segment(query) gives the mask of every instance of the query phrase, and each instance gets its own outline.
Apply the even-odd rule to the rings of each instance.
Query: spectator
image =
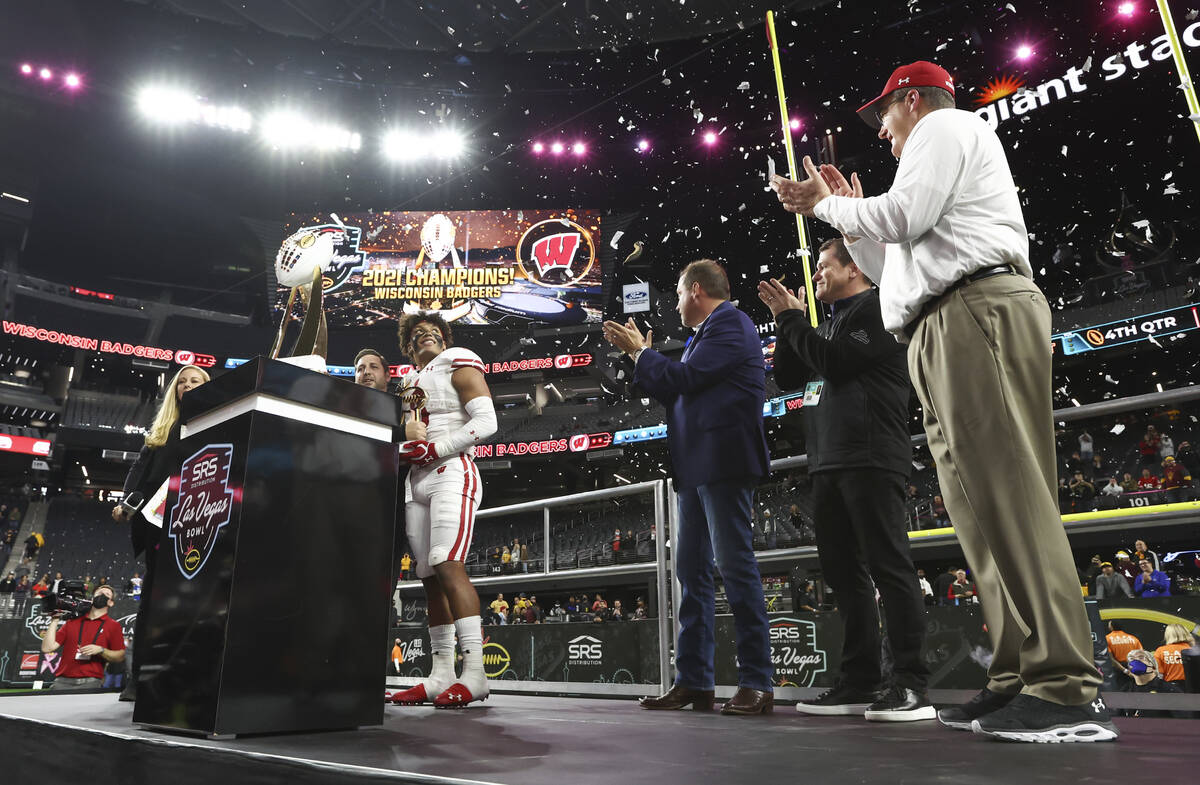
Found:
[[[955,580],[951,585],[947,597],[956,605],[972,603],[977,601],[976,597],[977,593],[975,584],[968,580],[965,570],[960,569],[955,572]]]
[[[568,599],[566,609],[567,614],[575,614],[580,612],[580,605],[575,596],[571,595]]]
[[[531,595],[524,608],[524,619],[525,623],[534,624],[540,624],[543,620],[543,612],[537,601],[536,595]]]
[[[1086,430],[1078,437],[1079,447],[1079,454],[1084,461],[1091,461],[1094,453],[1094,441],[1092,436]]]
[[[608,608],[608,603],[603,598],[601,594],[596,594],[594,602],[592,603],[591,610],[593,614],[603,614]]]
[[[1186,501],[1186,495],[1185,489],[1189,487],[1192,481],[1190,473],[1172,456],[1166,456],[1162,463],[1163,471],[1160,486],[1167,494],[1168,501],[1173,502]]]
[[[502,570],[509,573],[511,564],[511,552],[508,546],[504,546],[501,552],[501,558],[500,558]]]
[[[1089,511],[1094,509],[1092,502],[1095,496],[1095,487],[1083,477],[1083,472],[1077,470],[1068,486],[1073,501],[1072,510],[1076,512]]]
[[[555,602],[554,606],[548,614],[552,619],[565,621],[568,614],[568,611],[564,609],[560,602]]]
[[[1143,465],[1156,463],[1160,460],[1159,455],[1160,437],[1154,425],[1150,425],[1139,443],[1139,451],[1141,455],[1141,461]]]
[[[621,532],[619,528],[614,531],[612,543],[612,552],[613,560],[616,561],[620,558],[621,552]]]
[[[1127,551],[1121,550],[1116,553],[1116,558],[1115,571],[1126,579],[1126,580],[1131,589],[1134,581],[1140,572],[1136,563],[1132,561]]]
[[[820,602],[817,598],[815,592],[815,587],[813,581],[805,581],[804,590],[802,595],[799,600],[799,605],[797,609],[815,613],[820,611]]]
[[[1117,482],[1115,477],[1109,477],[1108,482],[1101,490],[1101,494],[1112,497],[1118,497],[1122,495],[1124,491],[1121,485]]]
[[[1107,650],[1115,672],[1120,678],[1115,679],[1119,685],[1123,685],[1128,681],[1131,674],[1128,667],[1128,656],[1130,652],[1143,649],[1141,641],[1135,636],[1124,631],[1122,625],[1115,621],[1109,621],[1108,626],[1109,631],[1106,635]]]
[[[1189,474],[1193,474],[1200,469],[1200,456],[1198,456],[1190,442],[1185,440],[1179,443],[1175,456],[1176,460],[1183,465],[1185,471]]]
[[[950,587],[956,580],[958,569],[953,567],[950,567],[936,578],[934,583],[935,595],[938,599],[938,604],[943,605],[948,605],[953,604],[950,595]]]
[[[1183,693],[1180,685],[1166,681],[1159,675],[1158,664],[1154,655],[1142,649],[1135,649],[1128,652],[1128,666],[1129,678],[1121,688],[1124,691],[1136,693]],[[1127,716],[1140,717],[1171,716],[1175,713],[1140,709],[1129,709],[1124,712]]]
[[[44,541],[40,533],[34,532],[28,536],[24,543],[24,553],[22,561],[23,564],[32,561],[36,556]]]
[[[1159,442],[1159,455],[1161,459],[1174,458],[1175,454],[1175,446],[1171,437],[1167,434],[1163,433],[1160,437]]]
[[[1066,461],[1066,466],[1069,475],[1084,469],[1085,463],[1079,451],[1074,451]]]
[[[121,624],[109,618],[108,611],[115,602],[115,592],[110,586],[102,585],[95,590],[92,607],[87,614],[70,620],[60,628],[58,614],[54,615],[42,637],[41,652],[48,655],[61,648],[62,652],[55,670],[55,679],[50,690],[100,688],[104,676],[106,663],[122,663],[126,655]]]
[[[501,592],[489,606],[493,613],[500,617],[500,624],[504,624],[509,610],[509,605]]]
[[[1150,468],[1143,468],[1141,476],[1138,481],[1138,491],[1149,491],[1158,490],[1160,486],[1159,478],[1151,473]]]
[[[13,593],[13,616],[18,618],[24,616],[30,589],[30,584],[27,575],[22,575],[16,584]]]
[[[143,587],[143,580],[139,573],[134,573],[133,577],[130,580],[130,587],[129,592],[132,598],[132,599],[140,601]]]
[[[648,611],[644,599],[639,597],[636,602],[635,610],[632,617],[636,620],[644,620],[648,618]]]
[[[1141,539],[1135,541],[1133,555],[1131,560],[1140,562],[1140,560],[1145,559],[1149,560],[1153,566],[1153,570],[1161,570],[1161,565],[1157,553],[1149,549],[1145,541]]]
[[[1101,562],[1101,572],[1096,578],[1095,597],[1099,599],[1112,598],[1121,596],[1132,597],[1133,595],[1128,580],[1122,575],[1116,572],[1111,562]]]
[[[521,571],[521,548],[519,540],[514,539],[510,551],[510,562],[513,573]]]
[[[926,577],[924,569],[917,569],[918,584],[922,594],[924,605],[930,605],[934,604],[934,596],[933,589]]]
[[[14,572],[10,571],[6,577],[0,581],[0,612],[7,614],[13,610],[13,593],[17,583],[16,577]]]
[[[932,513],[936,526],[942,528],[949,527],[951,524],[948,513],[944,504],[942,495],[934,495],[932,503]]]
[[[1138,490],[1139,485],[1137,480],[1129,472],[1125,472],[1120,484],[1124,492],[1128,493]]]
[[[1185,689],[1185,675],[1182,658],[1182,652],[1192,647],[1193,643],[1192,637],[1187,628],[1180,624],[1168,624],[1164,631],[1164,644],[1155,650],[1154,655],[1158,671],[1164,681],[1174,684],[1179,687],[1181,691]]]
[[[610,609],[611,613],[611,617],[613,621],[624,621],[624,611],[622,605],[621,600],[615,598],[612,608]]]
[[[412,567],[412,558],[409,552],[405,552],[402,556],[400,562],[400,577],[402,581],[407,581]]]
[[[1085,570],[1079,571],[1081,585],[1087,587],[1087,592],[1090,596],[1095,594],[1095,578],[1102,572],[1100,556],[1097,554],[1092,557],[1089,564]]]
[[[1134,584],[1134,592],[1136,596],[1144,598],[1166,596],[1171,596],[1170,587],[1170,581],[1167,575],[1161,571],[1155,570],[1150,560],[1144,558],[1139,561],[1141,572],[1136,578]]]
[[[50,583],[48,574],[44,574],[34,585],[31,590],[31,593],[34,598],[39,599],[43,598],[50,590]]]
[[[519,543],[520,558],[523,572],[527,573],[529,570],[529,555],[527,543]]]
[[[1072,500],[1071,491],[1067,484],[1066,478],[1061,477],[1058,479],[1057,494],[1060,514],[1069,514],[1072,510]]]
[[[51,585],[50,590],[53,593],[58,594],[60,590],[60,586],[63,580],[63,576],[61,572],[56,572],[55,577]]]
[[[1108,467],[1101,454],[1095,454],[1088,464],[1088,473],[1090,478],[1094,480],[1108,475]]]

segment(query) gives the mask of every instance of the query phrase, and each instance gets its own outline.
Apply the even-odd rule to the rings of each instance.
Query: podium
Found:
[[[397,501],[397,454],[392,432],[402,421],[398,398],[380,391],[259,357],[187,393],[182,400],[178,476],[172,479],[156,561],[156,578],[146,620],[141,673],[133,719],[136,724],[218,736],[340,729],[382,724]]]

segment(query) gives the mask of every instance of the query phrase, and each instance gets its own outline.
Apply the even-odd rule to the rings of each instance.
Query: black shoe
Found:
[[[848,685],[840,684],[823,693],[813,700],[797,702],[796,711],[807,714],[825,716],[836,716],[861,715],[880,698],[880,692],[876,690],[863,690]]]
[[[872,721],[904,722],[935,719],[936,711],[928,699],[924,691],[919,692],[909,688],[893,686],[877,701],[871,704],[864,712],[865,719]]]
[[[1069,706],[1060,705],[1025,694],[1017,696],[1005,707],[973,721],[971,730],[1005,740],[1042,743],[1095,742],[1115,740],[1119,735],[1103,699],[1099,696],[1089,703]]]
[[[972,731],[972,722],[981,717],[1004,707],[1017,696],[997,693],[985,688],[968,702],[960,706],[940,710],[937,714],[937,718],[943,725],[960,730]]]
[[[132,702],[136,701],[136,681],[130,678],[127,682],[118,699],[121,702]]]

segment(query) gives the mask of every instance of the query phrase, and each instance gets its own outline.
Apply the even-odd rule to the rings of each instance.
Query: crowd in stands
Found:
[[[651,618],[643,597],[636,597],[631,608],[624,605],[622,599],[616,598],[609,602],[602,593],[589,594],[585,592],[552,599],[548,608],[538,601],[537,595],[520,592],[510,604],[503,593],[499,593],[490,603],[485,603],[481,611],[484,625],[532,624],[571,622],[612,622],[635,621]]]

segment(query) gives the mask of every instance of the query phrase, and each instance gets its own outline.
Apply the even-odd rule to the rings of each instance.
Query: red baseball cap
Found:
[[[861,119],[873,128],[878,129],[880,125],[875,113],[875,108],[878,103],[895,90],[903,88],[934,87],[946,90],[954,97],[954,85],[953,80],[947,71],[934,63],[926,61],[917,61],[910,64],[902,66],[893,71],[880,95],[858,109],[857,113]]]

